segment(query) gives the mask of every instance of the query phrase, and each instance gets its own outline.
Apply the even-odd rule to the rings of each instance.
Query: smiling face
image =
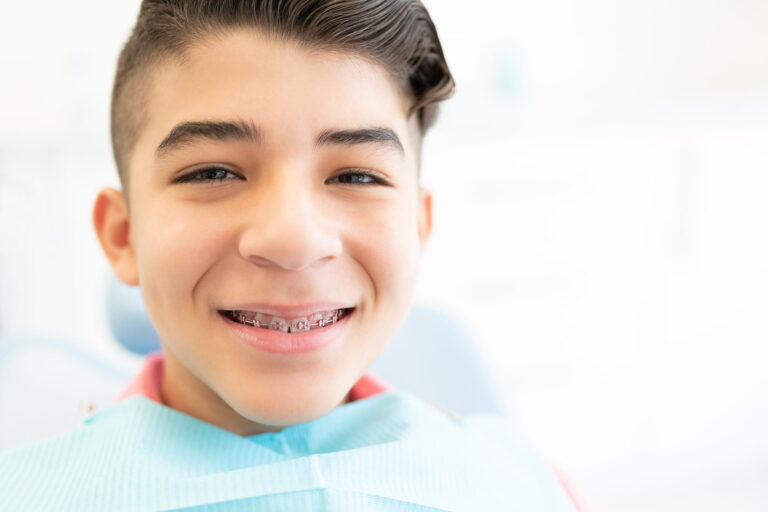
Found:
[[[293,42],[264,37],[253,31],[240,31],[207,40],[191,50],[186,61],[167,61],[155,68],[146,103],[146,119],[130,160],[128,206],[121,192],[105,188],[95,201],[94,222],[99,239],[120,280],[140,285],[148,313],[162,340],[166,367],[162,391],[165,402],[176,409],[244,436],[316,419],[345,401],[349,390],[375,360],[401,324],[409,307],[421,250],[430,230],[431,196],[418,185],[418,125],[408,114],[408,102],[384,68],[351,54],[303,48]],[[231,320],[277,322],[305,332],[279,332]],[[342,308],[340,321],[323,327],[321,320]]]

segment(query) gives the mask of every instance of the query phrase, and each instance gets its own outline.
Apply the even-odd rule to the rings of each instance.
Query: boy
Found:
[[[485,418],[455,419],[406,393],[394,392],[364,374],[398,328],[408,309],[420,254],[431,228],[431,196],[418,181],[421,139],[434,118],[436,103],[450,96],[454,85],[431,20],[419,0],[144,0],[136,26],[119,59],[112,102],[113,149],[123,190],[102,189],[94,206],[94,226],[103,250],[120,280],[140,287],[149,315],[163,343],[162,358],[154,358],[121,402],[92,414],[77,431],[11,452],[0,458],[0,509],[14,510],[574,510],[551,473],[503,421]]]

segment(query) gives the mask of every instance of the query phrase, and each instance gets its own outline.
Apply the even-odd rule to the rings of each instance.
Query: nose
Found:
[[[241,233],[238,248],[241,256],[256,265],[294,271],[304,270],[331,260],[339,256],[342,250],[342,242],[327,209],[323,207],[320,195],[312,186],[298,180],[284,179],[273,179],[267,186],[261,187],[248,199],[247,214],[248,222]]]

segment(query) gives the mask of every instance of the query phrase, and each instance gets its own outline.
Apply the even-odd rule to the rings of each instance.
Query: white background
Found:
[[[435,233],[424,259],[417,300],[456,314],[471,329],[509,406],[521,417],[540,450],[569,476],[596,512],[768,511],[768,401],[766,390],[768,275],[768,3],[763,0],[566,0],[453,2],[430,0],[430,8],[459,87],[425,145],[424,180],[436,195]],[[108,137],[109,95],[117,54],[134,20],[139,1],[49,0],[3,6],[0,30],[0,333],[47,335],[67,339],[130,375],[141,361],[118,348],[107,331],[103,300],[109,270],[90,228],[92,200],[100,186],[117,184]],[[0,380],[0,398],[21,395],[24,389],[9,379]],[[41,372],[41,363],[30,358],[30,373]]]

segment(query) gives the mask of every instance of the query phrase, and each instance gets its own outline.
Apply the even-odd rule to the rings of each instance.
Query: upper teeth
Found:
[[[344,309],[338,309],[338,310],[324,311],[314,313],[308,316],[290,319],[258,312],[246,311],[230,311],[230,314],[233,319],[242,323],[258,327],[284,332],[302,332],[307,331],[313,328],[322,327],[338,321],[344,315]]]

